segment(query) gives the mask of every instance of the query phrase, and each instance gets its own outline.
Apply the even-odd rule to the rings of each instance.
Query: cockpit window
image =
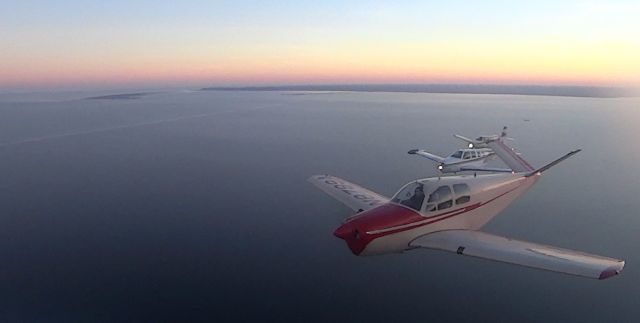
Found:
[[[451,207],[453,203],[452,198],[451,189],[447,186],[439,186],[434,192],[429,195],[428,203],[426,209],[428,211],[442,210]]]
[[[470,201],[470,196],[461,196],[456,199],[456,205],[462,204],[466,203]]]
[[[453,186],[454,192],[457,197],[455,201],[457,205],[458,204],[462,204],[466,203],[470,201],[470,190],[467,184],[454,184]]]
[[[450,156],[452,157],[460,159],[462,158],[462,151],[458,151],[453,154]]]
[[[419,211],[422,207],[425,197],[423,184],[417,183],[411,184],[413,185],[408,185],[395,196],[391,201],[397,203],[404,205],[413,209]]]

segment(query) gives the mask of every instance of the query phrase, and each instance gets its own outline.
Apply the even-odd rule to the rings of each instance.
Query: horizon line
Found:
[[[531,84],[527,85],[519,84],[469,84],[447,83],[390,83],[386,84],[370,83],[354,83],[352,84],[306,84],[272,85],[232,86],[212,86],[200,88],[199,91],[325,91],[358,92],[382,92],[407,93],[489,94],[528,95],[606,98],[635,97],[640,96],[640,88],[628,86],[603,86],[581,85],[547,85]]]

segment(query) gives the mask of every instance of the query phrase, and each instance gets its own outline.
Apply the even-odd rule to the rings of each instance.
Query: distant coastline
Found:
[[[138,99],[142,97],[148,95],[156,93],[154,92],[137,92],[135,93],[128,93],[116,94],[97,96],[90,97],[84,98],[87,100],[131,100]]]
[[[270,86],[206,87],[200,91],[340,91],[363,92],[395,92],[418,93],[440,93],[463,94],[496,94],[519,95],[561,96],[572,97],[613,98],[638,96],[638,92],[631,88],[617,87],[575,86],[552,86],[530,85],[485,85],[463,84],[365,84],[337,85],[328,84],[324,85],[292,85]]]

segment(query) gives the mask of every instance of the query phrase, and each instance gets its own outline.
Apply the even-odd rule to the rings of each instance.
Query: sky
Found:
[[[87,1],[71,0],[49,1],[0,1],[0,89],[145,87],[247,85],[394,83],[529,84],[555,85],[640,86],[640,1],[332,1]]]

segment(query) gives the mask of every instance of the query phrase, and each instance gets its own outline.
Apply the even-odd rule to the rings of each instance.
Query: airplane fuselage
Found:
[[[539,179],[538,175],[527,177],[522,173],[502,174],[451,176],[418,180],[407,184],[395,196],[410,194],[414,186],[424,187],[428,197],[423,197],[424,202],[419,207],[403,202],[396,197],[390,202],[348,218],[343,225],[335,230],[334,235],[345,240],[352,252],[357,255],[375,255],[399,252],[409,249],[411,241],[426,234],[438,231],[457,229],[478,230],[502,211],[511,203],[529,189]],[[446,191],[451,191],[449,200],[429,203],[440,189]],[[468,190],[463,193],[456,193],[456,187],[467,186]]]
[[[493,150],[486,148],[480,149],[465,149],[459,150],[452,154],[444,158],[443,162],[437,168],[443,173],[454,173],[462,171],[460,167],[472,167],[479,168],[483,166],[487,163],[487,158],[493,154]]]

